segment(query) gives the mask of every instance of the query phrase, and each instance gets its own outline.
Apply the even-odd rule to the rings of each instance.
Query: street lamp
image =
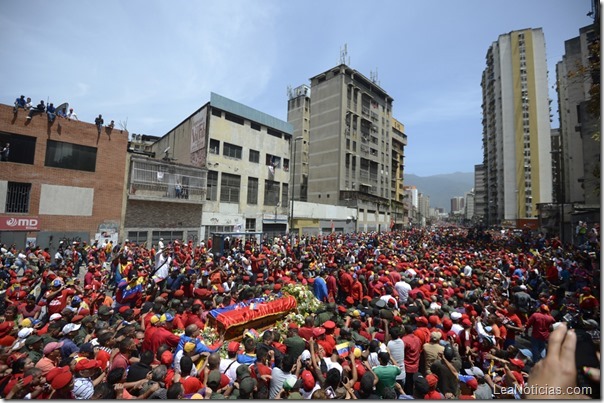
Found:
[[[292,174],[291,178],[292,186],[291,208],[289,220],[289,229],[292,234],[293,238],[293,229],[294,213],[295,189],[295,179],[296,157],[296,145],[298,140],[302,140],[304,138],[301,136],[299,136],[294,139],[293,143],[292,168]],[[293,239],[292,237],[292,245],[293,243]]]

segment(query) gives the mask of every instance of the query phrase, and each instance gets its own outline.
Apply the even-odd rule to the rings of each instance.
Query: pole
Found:
[[[295,191],[295,179],[296,157],[297,141],[304,138],[301,136],[297,136],[293,141],[292,150],[293,148],[292,163],[292,189],[291,204],[289,229],[292,234],[292,246],[293,244],[293,231],[294,213]]]

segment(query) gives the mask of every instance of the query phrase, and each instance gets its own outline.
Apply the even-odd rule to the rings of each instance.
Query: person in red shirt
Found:
[[[180,338],[171,332],[172,326],[173,317],[170,313],[166,313],[161,316],[157,326],[158,326],[157,330],[151,335],[150,340],[150,350],[156,353],[158,349],[162,344],[166,344],[170,347],[176,348],[180,342]]]
[[[503,324],[506,328],[507,332],[504,344],[504,350],[511,345],[515,345],[516,341],[515,339],[517,330],[519,332],[523,331],[521,318],[516,314],[516,307],[513,305],[509,305],[504,313],[506,318],[503,320]]]
[[[55,279],[52,284],[51,289],[46,293],[45,298],[48,304],[48,314],[51,315],[55,313],[60,313],[67,305],[67,301],[68,297],[75,294],[75,290],[71,288],[67,288],[63,285],[59,279]]]
[[[411,326],[407,324],[404,328],[406,332],[402,338],[404,345],[404,361],[406,377],[405,381],[404,390],[407,395],[412,396],[413,394],[414,378],[414,374],[419,371],[419,367],[420,357],[422,352],[423,344],[419,338],[414,334]]]
[[[303,326],[299,328],[298,335],[307,341],[308,341],[313,337],[314,323],[314,317],[310,316],[305,317],[305,321],[304,326]]]
[[[550,327],[556,320],[550,315],[548,305],[543,304],[538,311],[532,314],[529,318],[526,324],[526,329],[532,328],[531,341],[531,351],[533,354],[533,362],[536,363],[541,359],[541,352],[545,349],[547,340],[549,339],[550,331]]]
[[[130,337],[125,337],[119,344],[119,352],[116,354],[111,362],[110,371],[119,368],[128,369],[130,365],[130,359],[132,351],[136,351],[136,345],[134,339]]]
[[[345,297],[350,295],[353,282],[353,277],[347,272],[343,269],[341,269],[339,279],[339,284],[338,282],[340,293],[340,300],[344,300]]]
[[[359,278],[353,278],[353,282],[351,286],[350,295],[357,304],[362,300],[363,296],[363,288],[362,283],[357,279]]]
[[[440,400],[444,399],[444,396],[439,392],[436,389],[438,382],[439,377],[433,374],[430,374],[425,377],[429,387],[429,391],[428,392],[424,397],[425,400]]]

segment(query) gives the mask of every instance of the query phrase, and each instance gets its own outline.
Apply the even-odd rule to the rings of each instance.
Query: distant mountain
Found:
[[[458,196],[463,196],[474,187],[474,172],[457,172],[449,174],[444,174],[422,177],[412,174],[404,174],[404,186],[416,186],[419,192],[430,197],[430,207],[439,208],[444,208],[446,212],[450,212],[451,206],[451,198]]]

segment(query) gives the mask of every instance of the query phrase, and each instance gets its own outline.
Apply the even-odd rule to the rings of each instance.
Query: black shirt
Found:
[[[150,371],[153,369],[148,365],[138,362],[133,364],[129,368],[126,380],[126,382],[134,382],[139,381],[145,378]]]

